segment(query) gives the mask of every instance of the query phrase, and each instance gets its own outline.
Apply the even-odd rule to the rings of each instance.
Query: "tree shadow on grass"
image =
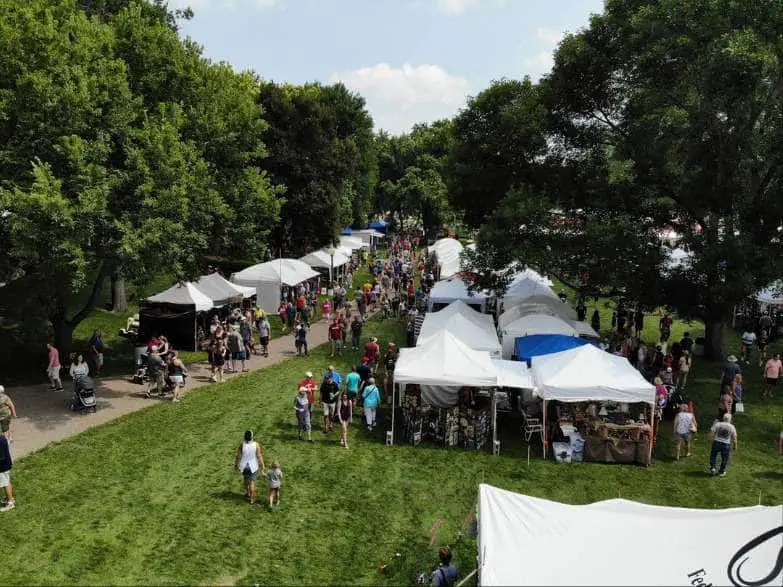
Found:
[[[708,471],[696,470],[697,471],[691,470],[692,471],[687,471],[682,474],[689,477],[707,479],[712,477]]]
[[[752,477],[758,479],[777,481],[783,481],[783,472],[779,471],[762,471],[760,472],[755,472],[751,474]]]

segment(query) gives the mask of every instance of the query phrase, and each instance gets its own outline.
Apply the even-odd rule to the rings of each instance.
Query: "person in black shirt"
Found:
[[[340,392],[339,387],[331,376],[327,375],[321,385],[320,390],[321,399],[323,407],[324,433],[332,431],[332,420],[335,415],[336,403]]]
[[[688,351],[689,354],[692,353],[692,349],[694,344],[694,340],[690,336],[690,332],[685,332],[683,337],[680,342],[680,347],[682,351]]]

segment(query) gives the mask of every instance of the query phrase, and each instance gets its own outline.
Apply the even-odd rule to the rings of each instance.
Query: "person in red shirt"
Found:
[[[306,303],[304,294],[301,294],[296,300],[296,305],[295,303],[297,314],[297,319],[300,320],[302,319],[302,313],[305,307]]]
[[[343,327],[338,317],[335,317],[329,327],[330,358],[336,354],[342,355],[343,345]]]
[[[307,394],[309,405],[309,410],[312,415],[315,407],[316,392],[318,387],[313,378],[313,373],[309,371],[305,373],[305,378],[297,384],[297,389],[304,388],[307,390]]]
[[[364,354],[368,360],[368,363],[373,367],[378,360],[380,353],[380,349],[378,343],[378,339],[375,337],[371,337],[365,346],[364,350]]]

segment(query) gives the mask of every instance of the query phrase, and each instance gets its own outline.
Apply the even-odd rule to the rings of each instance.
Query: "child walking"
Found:
[[[279,461],[275,460],[272,465],[267,474],[269,486],[268,498],[270,510],[274,506],[279,506],[280,502],[280,498],[279,491],[282,483],[283,473],[281,469]]]

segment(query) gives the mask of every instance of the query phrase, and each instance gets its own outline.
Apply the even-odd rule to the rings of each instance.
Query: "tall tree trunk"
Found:
[[[714,361],[723,361],[725,358],[725,341],[727,326],[727,322],[724,318],[711,316],[705,320],[705,342],[704,346],[705,354],[705,358]]]
[[[128,305],[123,276],[119,270],[116,270],[111,277],[111,293],[112,311],[119,312],[124,312],[128,309]]]
[[[70,354],[73,347],[73,333],[76,326],[68,321],[64,315],[58,315],[50,318],[53,330],[53,342],[55,347],[59,350],[61,363],[64,365],[68,364]]]

